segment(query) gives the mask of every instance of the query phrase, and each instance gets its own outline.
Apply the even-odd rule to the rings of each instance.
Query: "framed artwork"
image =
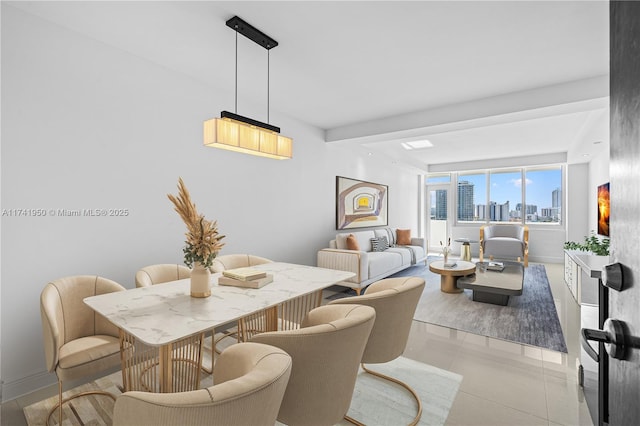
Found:
[[[598,224],[598,229],[597,234],[609,237],[609,227],[610,207],[610,203],[609,182],[598,186],[597,195],[597,200],[598,210],[597,214]]]
[[[336,227],[338,230],[379,226],[388,226],[388,186],[339,176],[336,176]]]

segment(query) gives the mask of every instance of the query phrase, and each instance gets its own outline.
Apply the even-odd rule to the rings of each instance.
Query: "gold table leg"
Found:
[[[200,333],[160,347],[153,347],[144,344],[122,330],[120,336],[123,385],[125,391],[137,390],[147,392],[181,392],[199,389],[200,385],[200,371],[202,367],[202,347],[205,333]]]
[[[160,393],[167,393],[171,392],[173,387],[172,372],[172,361],[171,357],[172,351],[172,344],[168,344],[160,347],[159,350],[159,357],[160,379]]]
[[[282,330],[286,330],[299,329],[303,319],[311,310],[320,306],[322,301],[322,290],[317,291],[317,292],[295,298],[284,303],[279,306],[279,317],[281,321],[280,328]]]
[[[322,301],[322,289],[317,292],[295,298],[278,305],[247,316],[242,318],[238,321],[239,341],[249,341],[252,336],[259,333],[267,331],[290,330],[299,328],[302,320],[310,310],[320,306]]]
[[[446,275],[442,274],[441,277],[441,291],[447,293],[460,293],[465,290],[457,288],[456,284],[457,280],[457,276],[450,275]]]

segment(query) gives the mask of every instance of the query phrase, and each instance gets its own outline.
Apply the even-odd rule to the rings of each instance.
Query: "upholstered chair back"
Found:
[[[374,308],[376,312],[376,319],[365,349],[362,360],[363,363],[384,363],[399,357],[404,351],[407,343],[413,317],[418,303],[425,286],[424,279],[417,277],[386,278],[371,284],[366,290],[365,295],[335,300],[328,305],[351,304],[360,304],[369,306]]]
[[[137,426],[192,425],[222,425],[229,426],[266,425],[273,426],[291,373],[292,359],[287,353],[276,347],[255,343],[239,343],[231,346],[224,350],[217,360],[214,373],[214,385],[206,389],[177,393],[167,393],[127,392],[118,397],[114,409],[113,426],[133,425]]]
[[[59,357],[64,357],[65,353],[60,354],[60,349],[66,344],[82,338],[98,335],[112,336],[117,338],[119,334],[117,327],[84,303],[83,298],[118,291],[125,291],[124,287],[113,281],[102,277],[85,275],[62,278],[51,282],[46,285],[41,294],[41,316],[47,368],[50,372],[57,369]],[[73,352],[73,347],[68,349]]]
[[[136,287],[146,287],[157,284],[188,278],[190,277],[191,270],[185,266],[177,264],[157,264],[145,267],[136,272],[135,279]]]
[[[271,260],[258,256],[246,254],[232,254],[228,255],[223,255],[215,258],[211,267],[210,268],[211,272],[218,273],[230,269],[253,266],[266,263],[271,263]]]
[[[300,329],[261,333],[252,337],[252,341],[280,347],[293,358],[293,366],[290,380],[278,416],[278,421],[290,425],[302,426],[307,425],[333,425],[340,422],[346,414],[349,408],[358,372],[360,360],[376,316],[374,308],[361,305],[336,305],[319,307],[310,311],[304,319]]]
[[[500,225],[488,225],[484,226],[484,235],[485,239],[499,237],[514,238],[524,242],[524,235],[525,229],[522,225],[504,224]]]

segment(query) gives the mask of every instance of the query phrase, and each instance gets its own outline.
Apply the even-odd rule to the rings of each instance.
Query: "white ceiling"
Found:
[[[224,102],[233,111],[235,33],[224,22],[236,14],[281,43],[270,52],[270,115],[285,114],[325,130],[329,143],[344,144],[424,169],[430,165],[496,158],[567,152],[569,162],[582,162],[608,147],[608,1],[462,1],[242,2],[179,2],[157,1],[125,2],[37,2],[17,1],[8,4],[205,83],[228,95]],[[241,36],[238,40],[238,113],[266,122],[267,51]],[[428,138],[435,147],[409,151],[401,148],[400,141]]]

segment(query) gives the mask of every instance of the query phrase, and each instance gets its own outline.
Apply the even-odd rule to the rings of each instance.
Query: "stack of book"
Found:
[[[251,288],[260,288],[273,281],[273,276],[263,271],[248,267],[238,268],[223,271],[221,276],[218,279],[218,285],[224,285]]]
[[[494,262],[492,261],[488,263],[487,268],[489,270],[497,271],[502,272],[500,271],[504,270],[504,264],[501,262]]]

